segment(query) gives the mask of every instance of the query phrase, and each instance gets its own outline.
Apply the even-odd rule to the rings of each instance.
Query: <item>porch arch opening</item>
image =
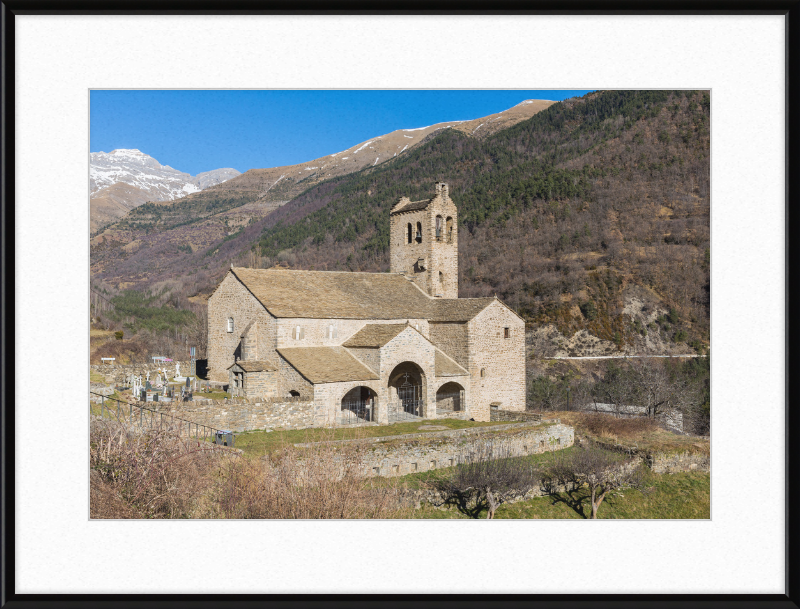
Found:
[[[463,386],[456,382],[448,382],[443,385],[437,390],[436,399],[436,403],[437,413],[444,413],[463,412],[465,409],[465,391]]]
[[[389,422],[420,420],[424,415],[424,408],[427,396],[426,387],[426,376],[422,368],[414,362],[407,361],[399,364],[393,369],[389,376],[388,388],[389,400]]]
[[[342,397],[340,407],[337,423],[343,425],[349,425],[370,422],[376,420],[377,416],[377,395],[375,391],[368,387],[364,386],[359,386],[350,390]]]

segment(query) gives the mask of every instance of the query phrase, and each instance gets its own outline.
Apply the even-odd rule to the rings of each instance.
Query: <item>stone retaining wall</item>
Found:
[[[490,421],[523,421],[538,422],[542,420],[542,415],[528,411],[513,411],[496,409],[492,408],[490,411]]]
[[[546,425],[516,424],[394,436],[328,442],[324,444],[334,445],[347,443],[364,445],[362,472],[365,476],[380,476],[391,477],[454,466],[466,460],[470,455],[483,454],[490,450],[496,455],[507,457],[518,457],[561,449],[574,445],[574,431],[572,427],[558,423]],[[311,447],[315,444],[297,444],[298,447]]]
[[[692,471],[710,472],[710,455],[703,450],[693,451],[685,451],[678,453],[651,453],[646,450],[622,445],[595,441],[595,445],[603,449],[621,453],[642,459],[654,473],[672,473]]]
[[[158,407],[158,412],[212,427],[239,432],[256,429],[297,429],[317,426],[317,410],[313,401],[260,402],[256,403],[238,402],[222,402],[203,399],[190,402],[162,402],[147,404],[151,408]]]

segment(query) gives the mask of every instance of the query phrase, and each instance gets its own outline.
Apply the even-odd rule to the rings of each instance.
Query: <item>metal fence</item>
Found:
[[[374,406],[374,400],[346,400],[342,402],[337,423],[341,425],[349,425],[370,422],[374,419],[375,413],[373,412]]]
[[[89,393],[102,398],[99,404],[90,402],[90,414],[114,420],[121,424],[134,427],[143,432],[148,431],[173,429],[182,437],[212,442],[219,445],[234,447],[235,443],[235,435],[229,430],[222,430],[176,417],[172,415],[159,412],[146,407],[112,398],[93,392]]]

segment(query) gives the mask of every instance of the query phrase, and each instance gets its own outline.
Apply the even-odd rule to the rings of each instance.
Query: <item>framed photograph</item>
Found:
[[[4,377],[4,605],[262,602],[483,602],[486,594],[511,603],[707,606],[797,605],[787,583],[798,562],[791,551],[790,418],[787,396],[787,229],[790,156],[797,146],[790,24],[797,20],[796,1],[767,7],[707,5],[690,14],[655,4],[634,4],[627,13],[597,13],[598,6],[475,14],[212,12],[60,11],[3,3],[3,91],[4,359],[12,363]]]

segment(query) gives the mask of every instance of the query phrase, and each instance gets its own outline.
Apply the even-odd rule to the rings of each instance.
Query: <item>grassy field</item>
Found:
[[[710,474],[703,471],[671,474],[650,474],[647,483],[647,493],[632,489],[626,489],[614,492],[607,496],[598,512],[598,519],[710,519]],[[515,519],[586,519],[592,510],[588,489],[583,488],[573,492],[535,498],[531,500],[500,506],[494,518]],[[453,519],[486,518],[486,511],[482,510],[475,514],[463,513],[454,507],[444,510],[426,506],[414,513],[414,518]]]
[[[268,432],[256,431],[237,433],[235,447],[244,450],[245,455],[259,457],[280,449],[285,446],[300,443],[401,435],[417,433],[426,433],[426,430],[420,430],[420,426],[429,425],[442,426],[451,429],[492,426],[500,424],[507,424],[507,422],[479,422],[450,419],[441,420],[425,420],[420,422],[400,423],[389,425],[331,429],[327,428],[307,429]]]

